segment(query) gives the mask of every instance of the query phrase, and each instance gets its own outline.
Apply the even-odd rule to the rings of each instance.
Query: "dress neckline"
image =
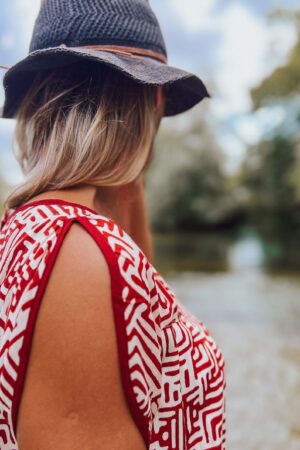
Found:
[[[106,216],[99,213],[93,209],[85,205],[79,203],[61,199],[53,198],[48,198],[44,199],[40,199],[31,201],[19,206],[18,207],[6,210],[5,212],[8,213],[9,218],[10,218],[20,211],[21,211],[32,206],[43,205],[45,204],[48,205],[52,204],[67,205],[78,207],[89,211],[96,215],[100,216],[109,220],[114,220],[109,217]]]

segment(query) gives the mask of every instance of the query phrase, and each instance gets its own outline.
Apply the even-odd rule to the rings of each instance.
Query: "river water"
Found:
[[[227,391],[226,396],[227,420],[227,450],[300,450],[300,273],[275,273],[265,270],[264,263],[265,258],[263,247],[257,238],[246,236],[233,241],[217,235],[201,236],[197,239],[186,236],[156,236],[155,241],[157,259],[156,265],[161,271],[179,299],[207,326],[223,352],[226,362]]]

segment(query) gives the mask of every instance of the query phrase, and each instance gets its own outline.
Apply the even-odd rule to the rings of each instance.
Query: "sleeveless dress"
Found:
[[[225,450],[225,368],[222,353],[205,326],[182,305],[164,279],[129,235],[114,220],[77,203],[56,199],[45,199],[30,202],[15,209],[5,210],[1,218],[0,227],[0,450],[18,450],[16,427],[18,411],[33,335],[34,326],[48,278],[63,240],[72,223],[79,222],[95,240],[106,259],[110,273],[114,319],[117,337],[120,374],[128,407],[136,424],[144,439],[146,450]]]

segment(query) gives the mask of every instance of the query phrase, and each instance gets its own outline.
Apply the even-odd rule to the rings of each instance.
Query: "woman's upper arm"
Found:
[[[20,450],[60,450],[121,449],[140,450],[145,448],[140,433],[134,423],[127,406],[122,386],[118,360],[118,353],[111,294],[111,281],[108,265],[102,252],[90,234],[79,224],[73,223],[65,236],[58,253],[43,296],[36,322],[28,365],[19,410],[17,425],[17,437]]]

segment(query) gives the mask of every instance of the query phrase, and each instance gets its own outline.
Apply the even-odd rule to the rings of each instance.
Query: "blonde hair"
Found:
[[[18,185],[5,200],[5,208],[15,208],[44,191],[62,189],[83,183],[98,186],[119,186],[131,182],[140,174],[148,160],[154,137],[157,130],[156,87],[138,83],[111,67],[90,61],[38,72],[33,81],[17,112],[13,151],[25,177],[25,181]]]

